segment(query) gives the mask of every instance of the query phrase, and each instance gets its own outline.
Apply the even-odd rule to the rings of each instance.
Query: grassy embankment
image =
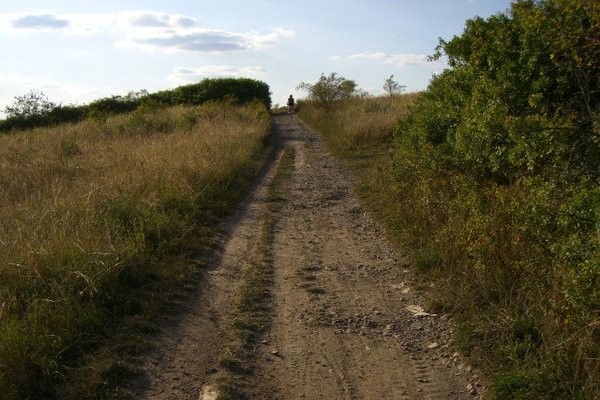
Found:
[[[141,108],[130,114],[0,136],[0,392],[4,399],[45,398],[78,399],[126,398],[126,392],[118,387],[136,372],[135,358],[144,347],[144,334],[152,331],[161,313],[168,309],[169,299],[182,292],[182,287],[192,284],[200,267],[197,256],[209,248],[218,223],[244,195],[263,165],[268,153],[270,119],[263,105],[255,104],[239,108],[231,104],[210,102],[198,107]]]
[[[452,314],[459,323],[458,344],[492,380],[492,398],[511,399],[593,399],[600,395],[600,379],[598,317],[593,312],[599,301],[594,296],[592,273],[588,282],[579,280],[567,262],[570,257],[589,257],[586,262],[593,267],[594,247],[581,248],[577,253],[563,255],[560,249],[577,248],[585,239],[583,228],[590,223],[586,218],[572,225],[570,218],[592,212],[598,204],[590,203],[584,187],[579,198],[574,188],[570,193],[559,190],[557,182],[531,177],[503,186],[445,164],[443,158],[434,158],[431,147],[416,145],[405,138],[402,124],[395,125],[408,114],[407,106],[424,95],[405,95],[392,100],[388,98],[357,99],[343,103],[330,114],[302,103],[300,117],[322,134],[333,151],[350,162],[362,175],[360,191],[367,206],[376,212],[410,259],[413,267],[425,279],[435,283],[435,296],[430,305],[436,312]]]

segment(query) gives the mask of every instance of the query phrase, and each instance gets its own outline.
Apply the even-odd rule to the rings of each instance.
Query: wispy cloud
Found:
[[[225,65],[219,66],[204,66],[196,68],[191,68],[183,67],[175,68],[172,74],[168,76],[169,80],[177,82],[191,82],[211,76],[253,76],[262,72],[266,72],[265,68],[257,66],[249,67],[237,67]]]
[[[122,47],[138,48],[149,51],[157,51],[172,52],[179,51],[202,52],[227,52],[245,50],[255,50],[278,43],[282,39],[294,37],[295,33],[289,30],[281,29],[274,29],[269,33],[262,34],[254,31],[246,32],[237,32],[206,28],[201,26],[192,18],[186,16],[152,12],[127,12],[120,16],[123,26],[127,33],[127,38],[117,43]]]
[[[375,60],[387,64],[391,64],[399,67],[403,67],[421,65],[428,65],[433,66],[437,64],[434,62],[428,61],[428,56],[423,54],[405,53],[399,53],[393,54],[382,52],[363,52],[345,56],[334,56],[327,58],[330,60],[358,59]]]
[[[26,76],[18,73],[0,71],[0,84],[7,84],[13,86],[21,95],[33,89],[42,91],[48,96],[50,100],[60,103],[75,103],[85,101],[89,101],[101,97],[115,94],[116,90],[113,88],[103,88],[91,86],[85,86]],[[0,96],[0,111],[3,111],[5,106],[11,103],[13,99]]]
[[[0,31],[11,32],[29,32],[53,30],[72,35],[108,33],[117,38],[115,44],[120,47],[141,49],[148,51],[174,52],[181,51],[218,53],[247,50],[252,51],[276,44],[285,39],[294,37],[296,32],[279,28],[263,33],[255,31],[240,32],[215,29],[201,25],[192,17],[179,14],[171,14],[153,11],[127,11],[116,14],[68,14],[60,15],[43,12],[8,14],[0,14]]]
[[[78,35],[84,35],[95,34],[108,31],[114,28],[119,16],[115,14],[69,14],[59,15],[42,11],[27,12],[8,14],[0,14],[0,32],[18,33],[22,34],[53,31],[65,34]]]
[[[43,30],[64,29],[70,25],[70,21],[66,19],[57,17],[57,16],[50,14],[31,14],[14,17],[16,18],[10,20],[10,24],[14,29],[37,30]]]
[[[123,26],[130,29],[169,29],[174,30],[197,27],[198,25],[196,20],[191,17],[179,14],[170,14],[162,12],[150,11],[126,11],[118,14],[118,18]]]

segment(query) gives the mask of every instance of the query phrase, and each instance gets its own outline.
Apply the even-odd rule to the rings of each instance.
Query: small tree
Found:
[[[396,94],[402,93],[406,88],[406,86],[405,85],[401,85],[393,79],[395,75],[391,75],[388,79],[385,80],[383,87],[384,90],[392,97]]]
[[[144,89],[141,90],[136,92],[137,91],[130,91],[123,97],[125,101],[135,102],[143,99],[149,95],[149,94],[148,90]]]
[[[29,117],[35,115],[45,115],[51,112],[57,105],[54,103],[49,101],[47,96],[42,91],[36,90],[32,90],[24,95],[15,97],[12,105],[5,107],[5,112],[8,117]]]
[[[318,106],[323,108],[328,111],[332,110],[335,102],[352,97],[356,93],[357,85],[354,80],[349,80],[337,75],[337,73],[330,73],[327,77],[322,73],[319,80],[314,84],[303,82],[301,82],[296,89],[305,90],[309,93],[309,99],[315,101]]]

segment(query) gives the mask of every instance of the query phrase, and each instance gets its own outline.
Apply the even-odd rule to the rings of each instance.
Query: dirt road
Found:
[[[287,146],[295,149],[294,167],[285,189],[281,208],[272,216],[273,230],[268,246],[273,272],[269,312],[270,326],[252,350],[251,367],[239,378],[223,367],[223,359],[237,354],[240,345],[235,326],[239,291],[246,265],[262,251],[258,245],[265,222],[267,192],[278,163],[277,156],[249,200],[233,219],[201,284],[156,340],[156,349],[144,363],[145,379],[133,385],[138,399],[216,399],[219,382],[240,380],[239,388],[246,399],[471,399],[481,396],[477,375],[452,348],[450,326],[445,316],[432,315],[423,310],[424,300],[409,284],[411,276],[401,257],[386,240],[383,230],[360,205],[351,188],[352,177],[327,151],[321,139],[296,117],[281,116],[274,119],[279,152]]]

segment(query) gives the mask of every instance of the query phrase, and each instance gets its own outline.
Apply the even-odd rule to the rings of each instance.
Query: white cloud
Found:
[[[28,13],[0,14],[0,31],[13,32],[39,32],[51,30],[76,35],[105,33],[109,32],[118,38],[115,44],[120,47],[140,49],[150,51],[174,52],[181,51],[218,53],[245,50],[256,50],[276,44],[282,40],[296,36],[294,31],[278,28],[262,34],[256,31],[242,32],[228,31],[200,26],[196,20],[189,16],[151,11],[127,11],[116,14],[68,14],[60,15],[39,11]]]
[[[386,64],[391,64],[400,67],[423,65],[432,66],[437,66],[438,62],[434,62],[428,61],[428,56],[423,54],[403,53],[392,54],[383,52],[362,52],[346,56],[333,56],[328,58],[329,60],[336,61],[346,59],[360,59],[373,60],[385,63]]]
[[[126,11],[118,14],[118,18],[122,26],[126,27],[126,30],[147,29],[173,29],[173,30],[197,27],[198,25],[195,19],[181,14],[170,14],[162,12],[150,11]]]
[[[121,14],[120,19],[123,27],[127,33],[126,39],[118,42],[119,47],[138,48],[148,51],[176,52],[181,51],[218,53],[245,50],[255,50],[275,44],[281,40],[295,36],[293,31],[277,28],[266,34],[261,34],[255,31],[245,32],[235,32],[202,27],[192,18],[181,15],[171,15],[163,13],[149,12],[128,12]]]
[[[81,35],[96,34],[113,28],[117,20],[117,14],[70,14],[58,15],[42,11],[34,11],[36,12],[5,14],[0,14],[0,31],[12,33],[29,33],[54,31],[66,34]]]
[[[225,65],[219,66],[204,66],[196,68],[189,68],[183,67],[175,68],[172,74],[168,76],[169,80],[177,82],[191,82],[211,76],[252,76],[266,71],[267,70],[259,66],[249,67],[236,67]]]
[[[54,30],[56,29],[60,30],[70,26],[70,21],[66,19],[57,17],[51,14],[29,14],[27,15],[18,16],[10,20],[10,23],[13,29],[38,30]]]

